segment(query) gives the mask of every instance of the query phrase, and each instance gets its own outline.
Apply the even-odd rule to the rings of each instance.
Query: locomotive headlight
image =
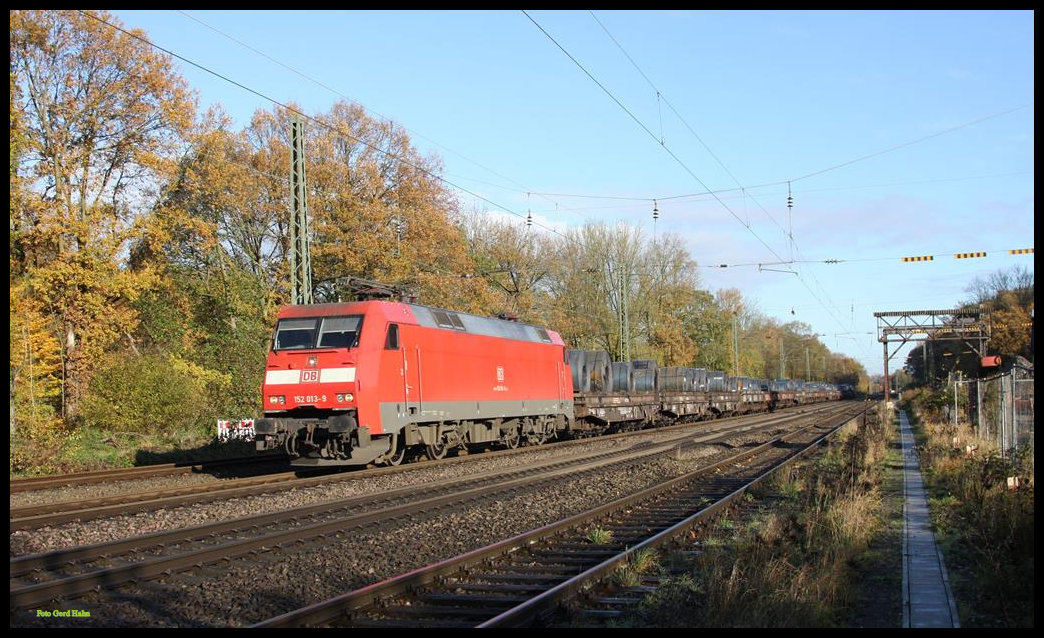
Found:
[[[286,404],[285,403],[285,396],[281,395],[279,396],[278,397],[278,401],[280,405]]]
[[[277,404],[278,402],[278,397],[275,395],[271,395],[269,400],[271,404]]]
[[[344,396],[344,401],[346,402],[350,402],[354,400],[354,398],[353,394],[349,393],[345,393]]]

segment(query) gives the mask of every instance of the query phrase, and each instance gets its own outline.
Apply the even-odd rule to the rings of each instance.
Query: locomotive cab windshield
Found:
[[[362,319],[361,315],[305,318],[288,318],[279,320],[273,345],[273,350],[305,350],[331,348],[352,348],[358,345]]]

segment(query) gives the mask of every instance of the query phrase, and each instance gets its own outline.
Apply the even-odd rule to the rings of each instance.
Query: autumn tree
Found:
[[[140,233],[139,214],[153,203],[192,119],[195,108],[183,80],[174,71],[169,58],[152,50],[145,42],[116,28],[120,24],[106,12],[18,10],[11,12],[11,82],[12,150],[18,149],[12,170],[19,180],[19,196],[12,199],[12,294],[29,292],[51,335],[26,330],[27,348],[17,347],[11,351],[38,351],[41,339],[56,338],[60,344],[62,392],[60,408],[64,416],[75,416],[92,373],[108,347],[128,337],[138,321],[131,302],[153,282],[149,270],[131,271],[124,266],[129,242]]]
[[[479,212],[474,212],[464,218],[462,226],[479,276],[488,283],[497,302],[489,314],[506,313],[526,322],[546,325],[549,302],[549,284],[556,246],[554,239],[519,221],[515,223]]]
[[[328,112],[304,118],[313,281],[318,299],[333,300],[347,294],[337,283],[345,277],[357,277],[410,287],[418,291],[423,302],[464,311],[481,311],[486,288],[472,277],[475,273],[459,224],[456,196],[441,179],[441,160],[417,152],[405,131],[393,123],[372,118],[360,106],[339,101]],[[257,112],[247,132],[259,153],[264,148],[264,159],[256,168],[268,173],[284,172],[289,165],[290,112],[280,108],[273,112]]]
[[[713,294],[708,291],[700,290],[696,292],[692,307],[692,320],[687,322],[686,329],[698,349],[694,360],[686,363],[712,370],[728,371],[732,369],[733,352],[732,343],[732,329],[733,313],[721,300],[724,290]]]
[[[1030,346],[1030,337],[1032,326],[1032,314],[1034,306],[1034,275],[1032,271],[1023,267],[1018,266],[1005,270],[999,270],[984,277],[975,278],[966,290],[973,295],[972,303],[990,312],[991,333],[988,348],[991,353],[1013,355],[1020,355],[1032,360],[1033,356]]]
[[[613,259],[612,249],[614,236],[613,230],[603,224],[588,224],[580,228],[569,230],[558,244],[553,273],[549,286],[554,300],[551,321],[571,346],[578,349],[607,350],[615,357],[619,354],[621,321],[620,308],[621,294],[630,283],[623,280],[624,265]],[[622,240],[625,252],[628,241],[625,236]]]
[[[657,358],[664,365],[694,365],[707,342],[700,343],[701,329],[706,325],[707,293],[700,289],[696,265],[680,237],[672,234],[665,234],[644,246],[637,269],[641,288],[635,296],[636,303],[630,305],[637,317],[638,336],[643,338],[649,349],[643,353],[640,342],[632,352],[632,358]]]
[[[1033,360],[1031,341],[1034,300],[1034,273],[1020,266],[1005,270],[1000,270],[972,280],[965,289],[972,298],[960,307],[986,312],[984,319],[990,323],[990,336],[983,353],[960,340],[926,342],[913,348],[907,357],[904,368],[916,382],[924,384],[937,384],[951,374],[959,373],[966,377],[979,377],[983,371],[980,365],[980,354],[998,354],[1009,357],[1018,356]]]
[[[607,350],[614,359],[652,358],[672,365],[690,364],[699,350],[689,328],[698,320],[698,279],[693,261],[679,238],[669,235],[653,243],[638,229],[621,224],[616,226],[590,223],[578,229],[571,230],[559,241],[548,286],[552,301],[551,321],[575,348]]]

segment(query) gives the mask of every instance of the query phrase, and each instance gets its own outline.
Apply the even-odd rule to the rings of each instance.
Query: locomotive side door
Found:
[[[421,355],[419,345],[403,343],[402,351],[402,369],[403,389],[404,411],[408,421],[416,421],[420,413],[422,401],[421,378]]]
[[[396,413],[400,423],[414,421],[414,417],[420,413],[420,358],[419,346],[413,343],[415,337],[408,328],[393,323],[388,326],[385,349],[393,358],[389,363],[391,367],[398,369],[397,382],[398,390],[393,390],[394,386],[389,386],[389,390],[395,394]]]
[[[571,378],[569,368],[567,364],[568,358],[568,350],[563,347],[563,357],[557,363],[558,374],[559,400],[572,400],[574,388],[571,388]]]

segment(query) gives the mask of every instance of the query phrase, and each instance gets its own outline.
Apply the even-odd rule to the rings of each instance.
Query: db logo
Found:
[[[300,379],[301,383],[319,382],[320,370],[302,370]]]

